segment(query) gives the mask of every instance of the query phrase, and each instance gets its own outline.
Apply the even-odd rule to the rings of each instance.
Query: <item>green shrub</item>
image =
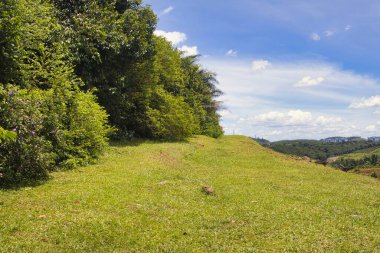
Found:
[[[215,138],[217,138],[223,135],[223,130],[221,126],[220,126],[218,121],[213,122],[215,123],[209,122],[211,123],[207,123],[203,126],[205,126],[205,128],[202,132],[202,134]]]
[[[375,172],[373,172],[370,176],[374,178],[378,178],[378,174]]]
[[[0,170],[2,183],[8,183],[25,180],[34,180],[47,178],[48,172],[57,168],[72,168],[90,163],[96,159],[107,145],[108,141],[107,135],[111,130],[107,124],[107,114],[96,102],[94,95],[78,91],[53,89],[47,90],[34,89],[28,90],[18,88],[14,86],[0,87],[0,124],[7,129],[12,129],[17,135],[16,140],[12,142],[4,142],[0,144]]]
[[[1,177],[0,182],[7,183],[18,181],[25,179],[31,180],[47,178],[49,169],[53,163],[53,154],[51,153],[52,147],[50,142],[42,135],[43,131],[43,123],[46,117],[43,113],[43,98],[38,90],[30,92],[12,87],[8,89],[1,88],[0,93],[0,115],[1,125],[8,129],[12,129],[17,135],[16,140],[11,142],[4,142],[0,144],[0,169]]]
[[[183,98],[174,96],[170,94],[162,89],[158,89],[153,96],[152,102],[152,107],[148,110],[149,124],[150,130],[151,128],[153,138],[159,139],[172,140],[182,140],[190,136],[195,132],[197,127],[196,120],[189,105],[183,101]]]
[[[64,110],[65,114],[53,114],[49,117],[55,119],[55,126],[52,130],[53,120],[49,121],[49,129],[52,134],[50,137],[52,141],[54,149],[57,155],[56,162],[58,167],[69,168],[73,168],[82,165],[86,165],[96,160],[108,144],[108,140],[107,135],[113,130],[108,127],[107,120],[108,116],[101,106],[96,103],[96,97],[91,93],[77,92],[72,94],[64,101],[60,101],[65,104]],[[56,106],[56,103],[52,103],[52,106]]]

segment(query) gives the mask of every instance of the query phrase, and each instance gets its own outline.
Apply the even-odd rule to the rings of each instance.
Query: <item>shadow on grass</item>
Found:
[[[151,142],[151,140],[145,139],[127,139],[125,140],[111,140],[109,144],[111,148],[112,147],[126,147],[128,146],[135,147],[139,146],[144,143]]]
[[[50,178],[49,176],[48,178],[31,180],[21,180],[14,182],[1,182],[0,180],[0,190],[9,191],[15,191],[19,190],[23,188],[34,187],[40,186],[46,183]]]
[[[156,144],[175,143],[189,143],[189,141],[188,139],[182,140],[162,140],[142,139],[128,139],[126,140],[111,140],[109,144],[111,148],[112,147],[126,147],[130,146],[131,147],[135,147],[139,146],[143,144]]]
[[[112,140],[108,143],[110,147],[137,147],[143,144],[155,144],[176,143],[189,143],[189,139],[183,140],[159,140],[143,139],[139,139],[135,139],[119,140]],[[23,188],[40,186],[44,184],[53,177],[49,176],[42,179],[35,180],[31,180],[7,181],[2,181],[0,178],[0,190],[11,191],[15,191],[19,190]],[[87,167],[85,166],[81,166],[73,169],[69,169],[59,170],[60,171],[66,171],[78,169],[81,167]],[[97,162],[93,163],[96,164]]]

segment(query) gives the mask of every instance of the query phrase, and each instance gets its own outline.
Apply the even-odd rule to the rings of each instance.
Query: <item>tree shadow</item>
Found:
[[[110,147],[126,147],[128,146],[135,147],[139,146],[144,143],[151,142],[150,140],[146,139],[127,139],[123,140],[111,140],[109,144]]]
[[[17,181],[0,181],[0,190],[7,191],[15,191],[19,190],[23,188],[33,187],[37,187],[42,185],[52,179],[51,174],[45,178],[39,179],[21,179]],[[161,140],[141,139],[137,138],[135,139],[113,140],[109,141],[109,147],[137,147],[143,144],[159,144],[172,143],[170,144],[179,143],[190,143],[190,139],[180,140]],[[78,169],[81,167],[87,167],[85,166],[81,166],[73,169],[66,169],[69,170],[73,170]],[[59,170],[62,171],[67,171],[65,170]],[[96,164],[97,162],[93,163]]]
[[[41,179],[23,180],[21,180],[13,182],[1,182],[0,180],[0,190],[5,191],[15,191],[19,190],[23,188],[33,187],[37,187],[42,185],[46,183],[51,178],[49,175],[49,177]]]
[[[111,146],[109,147],[126,147],[130,146],[131,147],[135,147],[139,146],[143,144],[154,144],[177,143],[187,143],[191,142],[187,139],[183,140],[161,140],[155,139],[157,140],[147,139],[136,139],[138,138],[134,139],[116,140],[114,140],[110,141],[109,145]]]

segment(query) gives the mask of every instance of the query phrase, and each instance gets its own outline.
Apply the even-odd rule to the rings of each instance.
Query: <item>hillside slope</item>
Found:
[[[297,161],[264,148],[245,137],[233,136],[217,140],[204,137],[193,138],[187,143],[158,143],[147,142],[113,146],[97,165],[66,172],[53,173],[53,179],[42,186],[17,190],[0,190],[0,252],[6,252],[219,252],[296,251],[300,252],[341,251],[380,252],[380,184],[376,179],[338,171],[302,161]],[[205,195],[201,190],[203,186],[212,186],[216,196]]]

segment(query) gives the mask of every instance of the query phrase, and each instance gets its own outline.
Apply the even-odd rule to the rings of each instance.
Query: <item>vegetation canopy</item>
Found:
[[[196,64],[196,57],[185,57],[167,41],[154,35],[157,19],[151,8],[143,5],[141,1],[131,0],[5,0],[0,3],[0,126],[0,174],[0,184],[5,185],[25,180],[47,178],[49,171],[76,167],[94,162],[106,147],[111,132],[113,138],[138,137],[165,140],[182,140],[194,134],[203,134],[215,137],[222,135],[218,114],[219,104],[215,99],[221,93],[216,87],[215,75]]]

